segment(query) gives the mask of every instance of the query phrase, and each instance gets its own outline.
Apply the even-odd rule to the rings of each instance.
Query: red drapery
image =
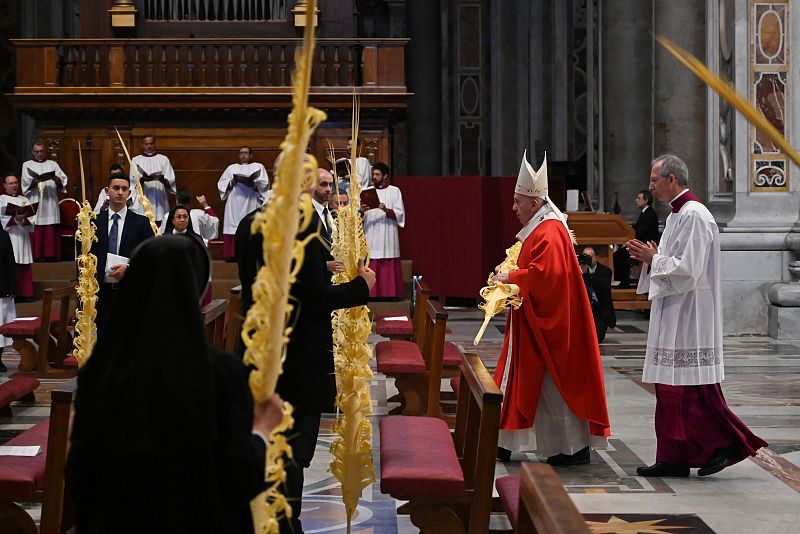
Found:
[[[422,276],[434,296],[476,298],[490,271],[504,259],[504,250],[513,244],[520,225],[511,210],[516,177],[438,176],[399,176],[393,178],[393,183],[401,189],[406,212],[405,228],[400,229],[401,258],[413,260],[413,273]]]

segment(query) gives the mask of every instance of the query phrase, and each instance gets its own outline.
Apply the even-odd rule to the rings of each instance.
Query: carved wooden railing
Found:
[[[15,93],[151,92],[156,88],[175,88],[183,92],[214,92],[224,88],[261,92],[289,92],[295,49],[302,43],[300,39],[143,39],[111,40],[90,39],[86,40],[13,40],[18,66]],[[312,81],[315,93],[356,88],[358,92],[406,92],[405,55],[406,39],[318,39]]]

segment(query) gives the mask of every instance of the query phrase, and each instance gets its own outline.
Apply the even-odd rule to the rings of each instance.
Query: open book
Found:
[[[5,209],[5,215],[28,218],[34,215],[38,206],[38,203],[29,204],[22,206],[17,205],[8,203]]]
[[[237,182],[251,188],[255,186],[255,181],[260,175],[260,168],[254,172],[248,176],[249,175],[234,174],[233,179]]]
[[[146,173],[138,164],[137,168],[140,174],[140,178],[142,182],[148,182],[156,180],[163,182],[165,181],[164,174],[160,171],[154,172],[151,174]]]
[[[50,180],[55,180],[56,176],[56,171],[51,171],[44,173],[39,174],[32,170],[33,169],[27,168],[29,176],[33,178],[37,182],[44,182]]]
[[[351,160],[348,158],[340,158],[335,161],[335,166],[336,174],[339,178],[343,178],[347,177],[351,174],[350,169]]]

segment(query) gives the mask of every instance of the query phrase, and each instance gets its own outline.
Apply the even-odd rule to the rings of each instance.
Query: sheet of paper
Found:
[[[391,316],[389,317],[385,317],[384,320],[389,321],[409,321],[410,319],[406,316]]]
[[[109,277],[109,273],[113,270],[112,269],[118,265],[127,265],[129,262],[129,258],[115,254],[109,253],[107,255],[105,277],[105,281],[109,283],[115,283],[119,282],[119,280]]]
[[[41,446],[0,446],[0,456],[10,456],[29,457],[33,457],[37,455],[41,450]]]
[[[38,317],[19,317],[14,320],[18,321],[33,321],[38,319]]]

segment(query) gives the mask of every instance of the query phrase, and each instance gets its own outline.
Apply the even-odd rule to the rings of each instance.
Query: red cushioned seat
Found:
[[[69,355],[65,357],[62,363],[63,368],[75,369],[78,367],[78,363],[76,359],[71,352]]]
[[[9,336],[19,336],[34,337],[37,335],[40,326],[41,318],[37,317],[35,320],[16,320],[0,326],[0,335]],[[59,319],[59,314],[57,313],[51,316],[51,325],[57,323]]]
[[[520,478],[517,476],[507,476],[496,479],[496,486],[502,506],[508,517],[513,529],[516,531],[518,523],[519,515]]]
[[[394,340],[376,343],[375,350],[378,371],[387,374],[424,374],[426,370],[425,365],[425,361],[419,348],[414,342]]]
[[[10,446],[24,446],[41,445],[40,453],[33,457],[18,457],[4,456],[0,457],[0,500],[27,501],[36,500],[35,492],[43,490],[45,471],[48,433],[49,429],[49,417],[4,444]]]
[[[459,367],[462,361],[462,353],[460,348],[455,344],[451,342],[445,342],[443,348],[443,366],[448,367]]]
[[[413,336],[413,322],[409,319],[400,321],[400,320],[387,321],[385,317],[379,317],[376,322],[376,333],[381,336],[387,337],[392,336]]]
[[[380,465],[381,491],[401,499],[405,496],[451,497],[461,495],[465,492],[465,481],[448,426],[444,421],[438,418],[418,416],[390,416],[380,420]]]
[[[450,384],[453,391],[456,395],[458,395],[460,383],[460,377],[454,377],[450,379]]]
[[[36,378],[27,376],[20,376],[12,378],[7,384],[12,387],[17,399],[21,398],[33,392],[39,387],[40,383]]]
[[[9,406],[12,402],[16,400],[17,398],[14,388],[9,382],[4,382],[6,383],[0,384],[0,407],[4,407]]]

